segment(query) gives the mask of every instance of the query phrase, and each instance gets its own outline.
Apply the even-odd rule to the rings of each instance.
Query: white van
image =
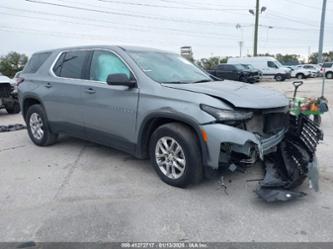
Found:
[[[282,65],[279,61],[272,57],[264,57],[258,56],[260,57],[238,57],[228,58],[228,64],[247,64],[251,65],[255,68],[261,70],[263,74],[263,77],[268,78],[273,78],[277,81],[283,81],[290,78],[290,69],[287,68]]]

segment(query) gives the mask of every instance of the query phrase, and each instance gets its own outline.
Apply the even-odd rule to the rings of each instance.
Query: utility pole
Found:
[[[325,22],[326,6],[327,0],[323,0],[322,9],[321,18],[320,33],[319,42],[318,59],[318,63],[322,63],[323,62],[322,55],[323,49],[324,31]]]
[[[256,4],[255,17],[255,22],[254,39],[254,46],[253,55],[256,56],[257,56],[258,46],[258,35],[259,19],[259,0],[256,0]]]
[[[258,50],[258,37],[259,19],[259,14],[262,14],[265,10],[266,12],[267,8],[263,6],[260,10],[260,5],[259,0],[256,0],[256,8],[255,10],[251,9],[250,8],[249,13],[255,16],[255,21],[254,38],[254,43],[253,56],[257,56]]]
[[[243,45],[243,41],[239,41],[239,45],[240,51],[239,50],[240,54],[240,57],[242,57],[242,51]]]

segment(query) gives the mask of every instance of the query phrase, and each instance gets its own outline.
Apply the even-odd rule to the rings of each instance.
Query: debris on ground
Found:
[[[26,126],[22,124],[14,124],[12,125],[0,125],[0,132],[6,132],[15,131],[19,130],[26,129]]]

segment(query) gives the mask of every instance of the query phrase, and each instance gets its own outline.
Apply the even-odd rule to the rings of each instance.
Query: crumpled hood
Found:
[[[230,103],[235,107],[240,108],[263,109],[283,107],[288,105],[289,101],[287,97],[281,93],[276,91],[240,82],[226,80],[222,81],[219,81],[203,83],[187,84],[162,84],[163,86],[171,88],[189,91],[199,93],[206,94],[226,101]]]

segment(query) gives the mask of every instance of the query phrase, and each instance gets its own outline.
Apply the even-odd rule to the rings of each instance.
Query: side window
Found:
[[[58,59],[56,63],[53,68],[53,72],[56,73],[54,74],[60,77],[62,67],[64,58],[66,53],[62,53]]]
[[[324,63],[322,67],[327,68],[332,67],[333,63],[326,63],[328,62]]]
[[[116,74],[120,73],[125,74],[127,75],[129,79],[133,76],[132,75],[129,69],[119,57],[112,53],[107,51],[95,51],[92,58],[90,72],[90,80],[105,82],[106,82],[107,78],[109,74]]]
[[[224,65],[218,65],[217,68],[219,70],[224,70]]]
[[[225,71],[230,71],[234,70],[234,66],[232,65],[225,65]]]
[[[278,66],[272,61],[268,61],[267,63],[268,67],[273,68],[278,68]]]
[[[89,51],[74,51],[72,52],[68,52],[64,53],[60,56],[53,69],[54,73],[58,76],[68,78],[80,79],[83,78],[83,69],[89,54]]]
[[[37,71],[50,55],[52,53],[50,52],[44,52],[46,53],[41,53],[33,54],[27,65],[25,67],[23,71],[25,73],[36,73]]]

